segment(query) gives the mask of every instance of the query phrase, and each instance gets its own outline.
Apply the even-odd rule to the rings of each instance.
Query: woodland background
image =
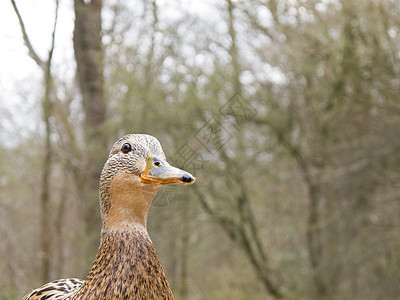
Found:
[[[149,133],[159,139],[170,161],[196,174],[198,181],[191,187],[164,188],[150,211],[148,228],[177,299],[400,299],[400,2],[396,0],[301,0],[203,1],[197,5],[211,7],[212,14],[199,14],[187,9],[187,1],[131,1],[71,0],[75,15],[73,39],[74,61],[68,61],[66,67],[53,63],[53,54],[58,51],[57,40],[63,39],[55,29],[47,56],[35,53],[35,40],[30,39],[28,26],[20,38],[44,79],[34,86],[21,83],[18,97],[27,107],[18,114],[7,109],[7,99],[2,98],[0,129],[9,139],[0,140],[0,299],[14,299],[50,280],[66,277],[85,277],[93,260],[99,241],[98,177],[113,142],[125,133]],[[30,115],[30,130],[6,127],[4,122],[19,124],[25,113]],[[27,101],[32,90],[40,91],[33,101]],[[24,1],[12,0],[16,13]],[[67,76],[60,71],[64,68],[75,76]],[[19,21],[22,26],[25,18],[21,13]]]

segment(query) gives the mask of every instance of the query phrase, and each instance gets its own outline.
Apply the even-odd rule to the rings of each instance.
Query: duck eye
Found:
[[[131,151],[132,149],[131,145],[128,143],[124,143],[126,144],[123,144],[121,151],[126,154],[127,153]]]

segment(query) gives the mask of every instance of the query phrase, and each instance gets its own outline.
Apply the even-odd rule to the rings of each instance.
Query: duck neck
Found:
[[[83,286],[74,297],[74,299],[163,299],[173,299],[173,296],[153,244],[150,239],[146,230],[143,226],[138,224],[138,225],[127,230],[102,229],[101,243],[96,258]]]
[[[141,183],[139,177],[133,174],[120,173],[114,177],[108,186],[107,185],[105,194],[100,191],[102,211],[103,229],[124,230],[133,227],[137,224],[142,225],[145,229],[147,225],[147,214],[154,197],[161,186],[159,185],[145,184]]]

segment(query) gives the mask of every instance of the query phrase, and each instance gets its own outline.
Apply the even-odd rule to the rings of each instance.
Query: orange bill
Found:
[[[163,158],[157,157],[150,154],[147,159],[146,169],[141,173],[140,178],[142,183],[148,184],[153,183],[158,183],[163,185],[170,184],[174,184],[189,185],[194,183],[196,179],[194,176],[189,173],[178,168],[172,166]]]

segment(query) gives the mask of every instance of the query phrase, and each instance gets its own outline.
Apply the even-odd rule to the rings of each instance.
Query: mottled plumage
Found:
[[[72,299],[128,299],[128,294],[130,298],[139,299],[173,299],[173,296],[154,247],[146,231],[138,228],[131,231],[111,232],[106,231],[102,233],[102,241],[93,266],[83,285]],[[110,284],[110,277],[114,281]]]
[[[88,275],[84,281],[72,278],[53,281],[33,291],[25,296],[22,300],[52,299],[173,299],[173,295],[153,244],[146,230],[147,214],[153,198],[163,184],[177,183],[184,185],[193,183],[196,179],[188,173],[170,166],[165,160],[165,155],[157,139],[149,135],[131,134],[123,137],[116,142],[112,148],[108,159],[103,169],[100,180],[100,203],[102,219],[102,228],[101,241],[96,258]]]
[[[71,295],[78,290],[78,288],[85,282],[79,279],[73,278],[69,278],[65,279],[56,280],[46,284],[39,288],[24,296],[23,300],[28,299],[66,299],[66,295]]]

